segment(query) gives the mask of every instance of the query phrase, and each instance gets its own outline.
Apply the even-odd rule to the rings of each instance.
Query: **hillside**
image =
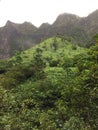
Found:
[[[40,43],[40,44],[21,53],[17,52],[15,56],[10,59],[6,60],[0,60],[0,120],[0,130],[60,130],[98,130],[98,117],[97,113],[98,109],[98,59],[98,37],[96,34],[96,44],[89,49],[81,47],[76,44],[73,44],[65,39],[64,38],[56,37],[49,38]]]
[[[31,58],[31,55],[32,57],[34,53],[37,48],[39,48],[42,52],[43,57],[47,60],[51,59],[50,60],[52,63],[52,59],[56,60],[57,59],[58,61],[58,57],[62,56],[60,55],[64,56],[64,55],[69,57],[73,57],[75,55],[79,54],[81,51],[81,53],[85,53],[85,49],[68,41],[65,39],[57,37],[52,37],[54,38],[50,38],[46,40],[45,40],[41,43],[33,48],[31,48],[28,50],[24,52],[23,56],[24,58],[26,54],[26,57]],[[29,59],[25,60],[28,61],[29,61]]]
[[[80,44],[82,45],[89,44],[89,42],[92,38],[92,36],[98,33],[98,10],[96,10],[96,11],[90,14],[86,17],[84,17],[82,18],[73,14],[68,14],[66,13],[59,15],[52,25],[48,24],[49,23],[44,23],[38,28],[33,25],[30,23],[26,22],[22,24],[17,24],[10,21],[8,21],[4,27],[0,28],[0,59],[5,59],[12,56],[17,51],[25,50],[33,46],[50,37],[57,36],[59,35],[60,36],[64,35],[64,38],[66,35],[67,39],[68,39],[74,43]]]

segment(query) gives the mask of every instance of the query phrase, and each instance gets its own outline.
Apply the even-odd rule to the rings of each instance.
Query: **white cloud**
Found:
[[[0,3],[0,26],[4,25],[7,20],[11,20],[11,21],[20,23],[21,22],[28,21],[33,23],[34,25],[39,26],[41,23],[46,22],[52,23],[58,15],[64,12],[72,13],[81,16],[85,16],[87,15],[98,8],[98,0],[1,0]]]

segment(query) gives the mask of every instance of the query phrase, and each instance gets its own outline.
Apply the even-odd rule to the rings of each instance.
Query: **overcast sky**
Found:
[[[98,0],[0,0],[0,26],[3,26],[6,22],[8,20],[13,21],[11,22],[22,23],[25,21],[30,22],[36,26],[40,26],[43,22],[53,23],[58,15],[65,12],[74,14],[84,17],[82,16],[86,16],[90,13],[98,9]]]

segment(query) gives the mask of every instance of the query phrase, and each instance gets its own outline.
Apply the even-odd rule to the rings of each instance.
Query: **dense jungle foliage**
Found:
[[[98,130],[98,38],[97,34],[94,38],[94,47],[93,45],[88,48],[81,47],[75,44],[73,44],[68,41],[63,37],[56,37],[50,38],[44,41],[38,45],[28,50],[21,53],[16,52],[15,56],[7,60],[1,60],[0,63],[0,130]]]

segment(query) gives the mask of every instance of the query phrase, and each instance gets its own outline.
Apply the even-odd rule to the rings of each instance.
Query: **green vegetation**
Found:
[[[44,41],[38,45],[26,51],[21,53],[17,52],[14,57],[8,60],[0,61],[0,130],[98,130],[98,50],[97,39],[95,46],[91,46],[89,49],[81,47],[75,44],[73,44],[63,38],[53,37]]]

